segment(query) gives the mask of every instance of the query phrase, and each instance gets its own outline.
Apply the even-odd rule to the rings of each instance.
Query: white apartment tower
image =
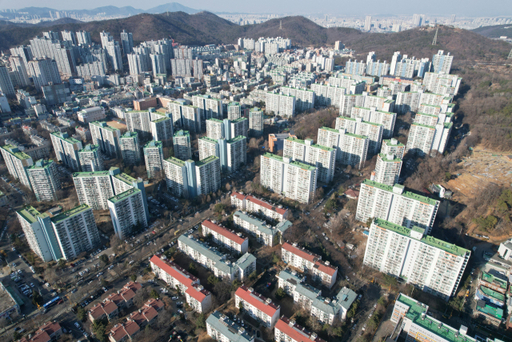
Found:
[[[361,185],[356,214],[356,219],[362,222],[366,222],[371,218],[376,218],[389,221],[395,224],[404,226],[408,228],[415,226],[426,229],[428,235],[432,229],[439,206],[439,201],[404,190],[404,186],[397,184],[393,186],[384,185],[367,179]]]
[[[380,153],[387,155],[387,154],[391,154],[395,156],[396,158],[403,159],[403,158],[405,154],[405,145],[401,143],[396,139],[394,138],[390,138],[392,139],[383,140]]]
[[[188,131],[180,130],[174,134],[173,140],[174,152],[174,156],[179,159],[183,161],[191,159],[192,155],[191,144],[190,139],[190,135]]]
[[[406,147],[406,152],[410,151],[421,154],[430,154],[434,149],[440,153],[444,153],[453,125],[453,123],[449,122],[447,123],[439,123],[434,126],[425,125],[418,123],[413,123],[410,128],[409,134]]]
[[[163,162],[163,155],[162,142],[158,141],[150,141],[144,146],[143,150],[145,162],[146,169],[148,174],[148,180],[156,177],[164,177]]]
[[[368,157],[372,156],[379,153],[381,146],[383,135],[383,126],[380,124],[369,122],[363,121],[362,118],[358,118],[354,119],[346,117],[338,117],[336,120],[336,130],[344,130],[348,133],[364,136],[368,137]]]
[[[141,160],[141,149],[140,149],[138,133],[129,131],[124,134],[120,139],[121,152],[124,164],[129,165],[136,165],[140,164]]]
[[[442,297],[446,301],[455,294],[470,257],[470,251],[425,234],[425,229],[414,226],[410,229],[381,219],[374,219],[371,225],[363,263],[384,273],[403,279],[407,282],[431,294]]]
[[[79,159],[82,172],[94,172],[103,170],[103,163],[100,150],[98,145],[87,144],[83,149],[78,152]]]
[[[374,177],[372,177],[372,180],[385,185],[392,186],[398,182],[401,170],[402,164],[402,159],[396,157],[392,154],[384,154],[382,153],[377,156],[377,160],[374,173]]]
[[[107,156],[113,158],[121,158],[120,144],[119,140],[121,136],[121,133],[119,129],[111,127],[105,122],[91,122],[89,125],[90,130],[93,144],[99,146],[100,151],[104,153]]]
[[[302,140],[290,137],[284,140],[283,157],[290,158],[295,161],[303,162],[310,165],[318,168],[318,181],[325,183],[328,183],[332,181],[334,176],[336,156],[336,150],[331,147],[327,147],[317,144],[313,144],[313,140],[310,139]]]
[[[18,147],[13,145],[5,145],[0,148],[0,151],[4,160],[10,175],[14,178],[19,180],[21,184],[31,189],[31,185],[30,180],[25,169],[33,165],[33,161],[31,157],[25,153],[20,151]]]
[[[47,160],[41,159],[32,166],[26,169],[33,191],[38,201],[58,201],[57,192],[61,187],[59,175],[56,164],[53,160]]]
[[[272,191],[302,203],[308,203],[313,199],[316,190],[318,169],[312,166],[286,158],[281,157],[268,153],[261,156],[260,165],[260,184]]]
[[[108,205],[115,233],[120,239],[124,239],[138,229],[141,229],[148,226],[148,220],[144,206],[144,201],[142,193],[139,189],[133,188],[108,199]]]
[[[107,200],[114,196],[114,190],[112,184],[110,171],[99,171],[97,172],[78,172],[73,174],[73,180],[77,195],[80,204],[86,204],[94,210],[108,210]]]
[[[351,111],[350,116],[355,119],[360,118],[366,122],[372,122],[377,124],[381,124],[383,128],[383,133],[382,135],[384,139],[390,139],[393,135],[396,119],[397,114],[395,113],[378,110],[374,107],[373,108],[357,107],[352,107]]]
[[[290,95],[286,95],[272,92],[268,92],[266,96],[266,111],[270,113],[272,112],[276,115],[286,117],[293,117],[295,114],[295,97]]]
[[[346,165],[351,165],[358,168],[362,168],[367,158],[369,142],[367,137],[365,136],[348,133],[343,129],[340,130],[326,127],[321,127],[318,132],[318,144],[324,146],[333,147],[336,151],[336,161]]]
[[[250,135],[253,136],[260,136],[263,134],[264,128],[264,118],[263,111],[258,108],[252,108],[249,112],[249,125]]]
[[[60,161],[68,167],[73,171],[80,171],[80,163],[78,155],[78,151],[82,149],[82,142],[74,138],[69,137],[67,133],[53,132],[50,136],[55,152],[57,160]]]

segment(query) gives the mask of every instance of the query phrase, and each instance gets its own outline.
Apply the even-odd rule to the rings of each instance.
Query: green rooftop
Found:
[[[493,298],[502,302],[505,302],[505,295],[502,294],[489,288],[484,286],[480,286],[479,288],[481,292],[485,294],[485,295]]]
[[[350,136],[361,139],[368,139],[368,137],[366,136],[360,135],[349,133],[345,133],[345,135]]]
[[[115,204],[133,195],[142,192],[138,189],[136,188],[131,188],[126,191],[119,194],[108,199],[108,201],[109,201]]]
[[[398,144],[392,144],[391,139],[385,139],[382,141],[386,143],[386,145],[391,146],[398,146],[405,147],[405,145],[401,143],[397,140],[396,139],[397,143]]]
[[[99,145],[89,144],[82,148],[84,149],[78,151],[79,153],[84,152],[92,152],[99,151]]]
[[[386,154],[382,153],[378,155],[380,156],[380,158],[385,162],[402,162],[402,159],[396,157],[393,159],[388,159]]]
[[[313,144],[312,147],[320,149],[326,151],[334,151],[334,148],[332,148],[316,144]]]
[[[421,242],[423,242],[429,245],[443,250],[446,252],[459,256],[463,256],[469,253],[470,253],[470,251],[461,247],[441,240],[428,235],[425,235],[421,240]]]
[[[213,156],[213,155],[206,158],[195,163],[196,166],[199,167],[203,166],[216,160],[220,160],[219,159],[217,156]]]
[[[228,141],[226,142],[230,144],[235,143],[242,140],[246,140],[246,137],[241,135],[238,136],[230,140],[226,140]]]
[[[207,121],[212,121],[218,123],[223,123],[223,121],[219,119],[215,118],[211,118],[206,120]]]
[[[214,144],[218,143],[218,141],[214,139],[210,138],[206,136],[204,136],[198,139],[201,140],[205,141],[209,143],[216,143]]]
[[[419,112],[415,114],[418,115],[431,117],[438,118],[438,115],[423,113]]]
[[[410,298],[401,294],[397,300],[409,306],[410,307],[405,316],[417,325],[446,340],[452,342],[476,342],[473,338],[459,333],[459,331],[450,326],[435,319],[428,315],[427,310],[428,307]]]
[[[132,139],[138,136],[137,132],[134,132],[128,131],[120,137],[122,138],[120,139]]]
[[[412,126],[417,126],[431,129],[435,129],[435,127],[433,126],[426,125],[418,123],[413,123]]]
[[[161,141],[151,140],[144,145],[144,149],[149,148],[160,148],[164,145],[163,144]]]
[[[129,175],[125,173],[121,173],[114,176],[115,178],[120,180],[126,183],[127,184],[131,185],[135,182],[137,182],[137,180]]]
[[[63,137],[63,134],[59,132],[52,132],[51,135],[52,135],[71,144],[75,144],[80,143],[82,142],[72,137]]]
[[[430,205],[437,205],[439,201],[432,199],[428,197],[417,194],[407,191],[403,191],[401,195]],[[379,188],[384,191],[393,192],[393,186],[386,185],[367,179],[361,183],[370,186]],[[395,187],[399,186],[397,183]],[[401,186],[399,187],[404,187],[400,185]]]
[[[111,175],[109,171],[96,171],[94,172],[76,172],[72,174],[73,178],[88,177],[103,177]]]
[[[179,159],[174,157],[171,157],[166,160],[166,161],[170,163],[174,164],[181,167],[185,166],[185,161],[183,161]]]
[[[479,301],[477,301],[477,307],[476,305],[477,310],[482,312],[486,314],[501,320],[502,318],[503,320],[503,309],[494,307],[494,306],[489,305],[483,301],[482,302],[486,305],[483,307],[479,306]]]
[[[374,224],[379,227],[384,229],[389,230],[404,236],[410,236],[410,233],[411,229],[405,227],[400,225],[395,224],[391,222],[381,219],[375,218],[374,220]]]
[[[68,211],[62,213],[52,218],[52,222],[54,223],[58,223],[71,217],[91,209],[87,204],[83,204],[81,205],[76,207]]]
[[[329,131],[335,133],[340,134],[339,130],[332,128],[326,127],[322,127],[319,129]]]
[[[286,140],[298,143],[306,145],[305,144],[305,140],[303,140],[293,137],[289,136],[291,137],[286,138],[285,140]]]
[[[16,212],[25,219],[25,220],[31,224],[36,222],[37,220],[37,216],[41,215],[35,208],[31,206],[28,206]]]
[[[244,117],[241,117],[234,120],[231,120],[231,123],[237,123],[245,121],[249,120],[248,119]]]
[[[53,160],[49,159],[41,159],[37,161],[33,164],[33,165],[27,168],[28,169],[30,170],[45,169],[49,168],[54,162]]]
[[[167,117],[163,117],[161,118],[160,118],[156,120],[152,121],[152,122],[156,123],[160,123],[164,121],[170,120],[171,119]]]
[[[31,157],[27,154],[18,150],[18,147],[10,144],[7,144],[0,148],[4,149],[4,150],[14,156],[18,159],[22,160],[31,159]],[[14,149],[17,151],[13,152],[13,150]]]
[[[181,130],[177,132],[173,135],[176,137],[183,136],[190,136],[190,133],[189,132],[184,130]]]
[[[504,280],[496,277],[486,272],[482,272],[482,274],[481,276],[483,280],[489,283],[491,283],[500,287],[505,290],[507,289],[507,281]],[[512,286],[511,289],[512,291]]]
[[[119,129],[112,127],[107,124],[107,122],[103,122],[95,121],[96,122],[91,122],[90,125],[92,125],[100,127],[109,131],[120,131]]]

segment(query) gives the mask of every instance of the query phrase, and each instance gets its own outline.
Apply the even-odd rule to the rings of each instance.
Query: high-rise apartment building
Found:
[[[220,142],[221,147],[220,149],[221,151],[225,149],[226,166],[225,169],[230,173],[234,172],[238,170],[244,165],[246,164],[247,158],[247,140],[245,136],[240,135],[232,139],[225,141],[225,148],[224,146],[224,142]],[[223,157],[221,152],[221,159]],[[221,161],[221,167],[222,165],[222,159]]]
[[[76,35],[78,44],[83,45],[91,45],[92,43],[92,41],[90,33],[82,30],[83,31],[80,31],[76,32]]]
[[[315,104],[315,92],[309,89],[293,88],[284,86],[280,88],[280,92],[285,95],[291,96],[295,96],[295,107],[297,111],[302,112],[314,108]]]
[[[150,112],[146,110],[144,111],[137,111],[129,111],[125,113],[125,119],[127,127],[127,130],[131,132],[135,132],[139,134],[139,138],[144,140],[151,137],[151,129],[150,124],[151,120],[151,116]]]
[[[220,148],[218,140],[215,140],[210,138],[206,136],[205,136],[198,139],[198,145],[199,159],[201,160],[206,158],[210,156],[219,156],[220,158]]]
[[[23,88],[27,86],[31,85],[28,74],[27,67],[28,66],[25,62],[22,57],[18,56],[10,56],[9,59],[10,64],[13,75],[13,85]]]
[[[194,132],[200,132],[205,127],[202,122],[202,118],[204,118],[204,111],[202,107],[200,109],[199,107],[186,105],[185,102],[172,102],[168,105],[172,114],[173,120],[173,125],[181,128],[187,130]]]
[[[131,32],[126,32],[124,29],[120,34],[121,41],[123,54],[126,55],[132,52],[134,44],[133,43],[133,37]]]
[[[49,215],[45,213],[41,214],[35,208],[28,206],[22,209],[21,209],[16,212],[17,216],[30,248],[43,262],[49,262],[53,260],[57,261],[62,258],[62,254],[56,238],[55,233],[51,224],[51,220]]]
[[[397,114],[395,113],[378,110],[374,107],[373,108],[357,107],[352,107],[350,116],[355,119],[358,118],[362,118],[363,121],[368,122],[372,122],[377,124],[381,124],[383,128],[383,133],[382,135],[384,139],[390,139],[393,135],[396,119]]]
[[[54,201],[58,200],[57,191],[60,190],[60,179],[55,161],[40,159],[34,165],[29,167],[26,169],[30,183],[31,183],[33,191],[38,201]]]
[[[302,203],[309,203],[314,197],[317,185],[317,180],[318,168],[286,158],[281,157],[268,153],[261,156],[260,165],[260,184],[272,191]]]
[[[161,141],[165,146],[170,146],[172,142],[174,131],[173,122],[171,114],[165,115],[161,115],[157,112],[154,112],[158,114],[150,113],[155,117],[150,123],[150,127],[153,140],[157,141]]]
[[[220,159],[214,155],[209,157],[201,160],[195,164],[195,175],[196,179],[195,184],[195,188],[196,196],[202,195],[206,195],[212,192],[215,192],[219,190],[221,186],[221,170]]]
[[[225,138],[224,121],[215,118],[211,118],[206,120],[206,136],[211,139],[216,140],[223,138]]]
[[[111,179],[112,175],[109,171],[98,171],[96,172],[79,172],[73,173],[73,180],[78,199],[80,204],[86,204],[94,210],[108,210],[107,200],[115,195]]]
[[[68,167],[73,171],[80,171],[80,163],[78,155],[78,151],[83,149],[82,142],[70,136],[66,133],[58,132],[54,132],[50,134],[57,160],[61,162]]]
[[[454,57],[449,54],[445,55],[443,50],[439,50],[437,54],[433,55],[432,62],[432,71],[435,73],[443,73],[447,75],[450,74],[453,58]]]
[[[27,187],[31,189],[31,185],[30,180],[25,169],[33,165],[33,161],[31,157],[27,154],[20,151],[18,147],[13,145],[5,145],[0,148],[0,151],[7,167],[9,174],[14,178],[20,181],[20,183]]]
[[[396,184],[393,186],[384,185],[367,179],[361,185],[356,214],[356,219],[362,222],[366,222],[371,218],[376,218],[389,221],[395,224],[404,226],[408,228],[415,226],[426,229],[428,235],[432,229],[439,206],[439,201],[405,190],[403,185]]]
[[[127,132],[121,136],[120,141],[121,152],[124,164],[127,165],[136,165],[140,164],[142,159],[141,154],[141,150],[139,142],[139,137],[137,132]]]
[[[357,135],[366,136],[368,139],[368,157],[372,156],[379,153],[381,146],[383,135],[383,125],[375,123],[363,121],[362,118],[357,118],[355,119],[341,116],[336,119],[336,130],[345,130],[345,132]]]
[[[390,138],[392,139],[383,140],[380,152],[385,155],[391,154],[395,156],[396,158],[403,159],[403,158],[405,154],[405,145],[401,143],[396,139],[394,138]]]
[[[239,119],[242,115],[241,111],[241,106],[239,102],[232,102],[228,104],[227,109],[227,116],[228,120],[234,120]]]
[[[385,185],[392,186],[398,182],[401,170],[402,164],[402,159],[397,157],[392,154],[386,154],[382,153],[378,154],[374,174],[374,176],[372,176],[372,180]]]
[[[241,117],[235,120],[229,120],[225,119],[224,122],[225,139],[233,139],[239,136],[246,136],[248,135],[249,125],[249,121],[246,117]]]
[[[340,130],[326,127],[321,127],[318,132],[318,144],[322,146],[326,146],[334,148],[336,151],[336,161],[346,165],[351,165],[358,168],[362,168],[367,158],[368,148],[369,144],[368,137],[349,133],[346,133],[344,129]]]
[[[222,119],[223,117],[222,103],[220,99],[212,98],[208,95],[194,95],[192,98],[192,105],[201,109],[205,119],[200,118],[202,122],[206,119],[215,118]]]
[[[0,91],[6,95],[10,97],[14,97],[16,95],[12,81],[9,75],[9,71],[5,65],[0,65]]]
[[[188,160],[192,158],[192,153],[191,146],[190,135],[188,131],[180,130],[174,134],[173,139],[174,156],[178,159],[183,161]]]
[[[89,251],[97,246],[100,241],[99,233],[95,222],[92,210],[88,205],[81,205],[70,210],[53,217],[51,223],[62,254],[62,258],[69,260],[77,258],[81,253]]]
[[[316,144],[313,144],[313,140],[309,139],[303,140],[291,137],[288,137],[284,142],[283,157],[290,158],[295,161],[299,161],[318,168],[318,173],[317,180],[324,183],[328,183],[332,181],[334,176],[336,156],[336,151],[333,147],[328,147]]]
[[[425,125],[418,123],[413,123],[410,128],[409,134],[406,147],[406,152],[411,151],[414,153],[425,154],[430,154],[434,149],[440,153],[444,153],[453,125],[453,123],[449,122],[447,123],[439,123],[434,126]]]
[[[87,144],[82,150],[78,151],[79,161],[80,161],[80,165],[82,172],[95,172],[103,170],[103,162],[100,150],[99,145]]]
[[[407,282],[427,292],[447,300],[455,294],[470,256],[470,251],[425,234],[425,229],[414,226],[410,229],[381,219],[374,219],[371,225],[363,263],[384,273],[403,279]]]
[[[255,136],[257,137],[262,135],[264,130],[264,115],[262,110],[258,108],[252,108],[249,112],[249,135],[251,136]]]
[[[144,146],[143,151],[145,161],[145,165],[149,179],[152,179],[156,177],[164,177],[163,162],[163,145],[161,141],[150,141]]]
[[[163,166],[166,179],[167,187],[171,193],[178,197],[188,197],[188,175],[187,171],[186,162],[174,157],[168,159],[163,161]]]
[[[146,215],[144,204],[144,198],[140,189],[132,188],[108,199],[108,206],[113,224],[115,233],[120,239],[124,239],[134,232],[148,226],[148,218]]]
[[[371,26],[372,17],[370,16],[366,16],[365,20],[364,29],[364,30],[369,32],[371,29],[372,24]]]
[[[121,132],[119,129],[111,127],[105,122],[91,122],[89,125],[90,130],[93,144],[99,146],[100,151],[106,155],[112,158],[120,158],[121,156],[120,144],[119,140],[121,136]]]
[[[58,84],[62,83],[56,61],[50,58],[37,58],[37,59],[29,61],[27,71],[32,78],[36,89],[40,89],[44,86],[52,84]]]
[[[266,95],[266,111],[270,113],[274,113],[276,115],[286,117],[295,117],[295,97],[290,95],[286,95],[272,92],[268,92]]]
[[[64,41],[68,41],[72,43],[73,45],[77,45],[77,42],[75,33],[73,31],[65,30],[63,31],[61,31],[62,39]]]
[[[123,67],[122,58],[121,48],[118,42],[116,41],[110,40],[112,41],[108,41],[105,48],[107,52],[107,57],[109,64],[114,71],[123,71]]]

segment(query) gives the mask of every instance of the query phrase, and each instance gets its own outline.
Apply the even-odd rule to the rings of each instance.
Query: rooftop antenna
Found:
[[[508,56],[508,59],[512,59],[512,48]]]
[[[282,20],[280,20],[280,28],[278,29],[282,30]]]
[[[436,32],[432,42],[432,45],[437,45],[438,29],[439,29],[437,26],[436,31]]]

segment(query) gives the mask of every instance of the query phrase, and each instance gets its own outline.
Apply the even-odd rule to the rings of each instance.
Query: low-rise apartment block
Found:
[[[181,235],[178,239],[178,247],[180,250],[191,258],[205,267],[213,271],[214,275],[219,278],[227,277],[231,281],[238,279],[242,281],[248,277],[252,272],[256,270],[256,259],[252,254],[248,253],[243,254],[241,257],[234,261],[228,260],[227,255],[224,255],[197,240],[190,236]]]
[[[278,278],[278,286],[283,289],[286,293],[293,297],[294,303],[298,304],[321,322],[331,325],[340,320],[345,320],[348,311],[355,300],[356,300],[357,294],[351,290],[345,287],[341,289],[334,299],[321,297],[321,291],[309,285],[303,283],[303,278],[301,278],[293,271],[286,269],[279,273]]]
[[[200,285],[199,279],[195,277],[173,262],[166,260],[164,256],[156,254],[150,260],[151,267],[154,273],[161,279],[173,288],[178,288],[180,292],[185,294],[187,303],[193,308],[193,310],[199,313],[207,312],[211,308],[212,302],[212,295]]]
[[[235,293],[235,305],[238,309],[241,305],[245,311],[254,318],[260,321],[268,328],[273,328],[280,316],[280,306],[274,304],[270,298],[266,298],[253,290],[253,288],[248,288],[245,286],[240,286]]]
[[[284,316],[282,316],[277,322],[274,329],[274,340],[277,342],[307,342],[311,341],[316,342],[325,342],[324,340],[318,337],[316,333],[309,332],[304,328],[299,325],[293,320],[291,320]]]
[[[415,226],[411,229],[380,219],[374,219],[371,225],[363,263],[384,273],[400,278],[424,291],[440,297],[447,300],[455,294],[470,257],[470,251],[425,234],[425,229]]]
[[[282,260],[287,264],[301,271],[310,273],[313,279],[321,282],[326,287],[330,288],[334,285],[336,281],[338,268],[331,265],[328,261],[324,262],[322,261],[320,256],[310,252],[302,248],[298,247],[296,243],[292,244],[285,242],[281,247]]]
[[[245,195],[241,193],[235,192],[231,192],[231,205],[236,207],[239,211],[246,211],[252,213],[256,213],[260,215],[267,220],[280,222],[284,221],[288,218],[289,214],[289,210],[284,208],[280,205],[276,206],[262,200],[258,199],[251,195]]]
[[[244,237],[240,233],[236,233],[228,229],[209,220],[202,221],[202,234],[206,237],[211,234],[213,239],[216,243],[221,244],[228,248],[233,250],[239,253],[245,253],[248,251],[249,239]]]
[[[206,329],[209,336],[217,341],[228,342],[232,341],[241,342],[254,342],[254,335],[250,335],[246,332],[245,328],[239,325],[234,321],[230,320],[227,316],[218,311],[214,311],[206,320]]]
[[[233,216],[233,222],[238,228],[246,230],[251,234],[257,237],[258,242],[271,247],[277,244],[279,244],[283,233],[292,226],[291,222],[287,220],[281,221],[274,227],[266,223],[266,222],[244,212],[237,210]]]
[[[427,235],[431,232],[439,206],[439,201],[405,190],[403,185],[396,184],[393,186],[385,185],[367,179],[361,183],[360,191],[356,213],[356,219],[361,222],[366,222],[371,218],[376,218],[389,221],[395,224],[411,228],[415,226],[426,229]]]

